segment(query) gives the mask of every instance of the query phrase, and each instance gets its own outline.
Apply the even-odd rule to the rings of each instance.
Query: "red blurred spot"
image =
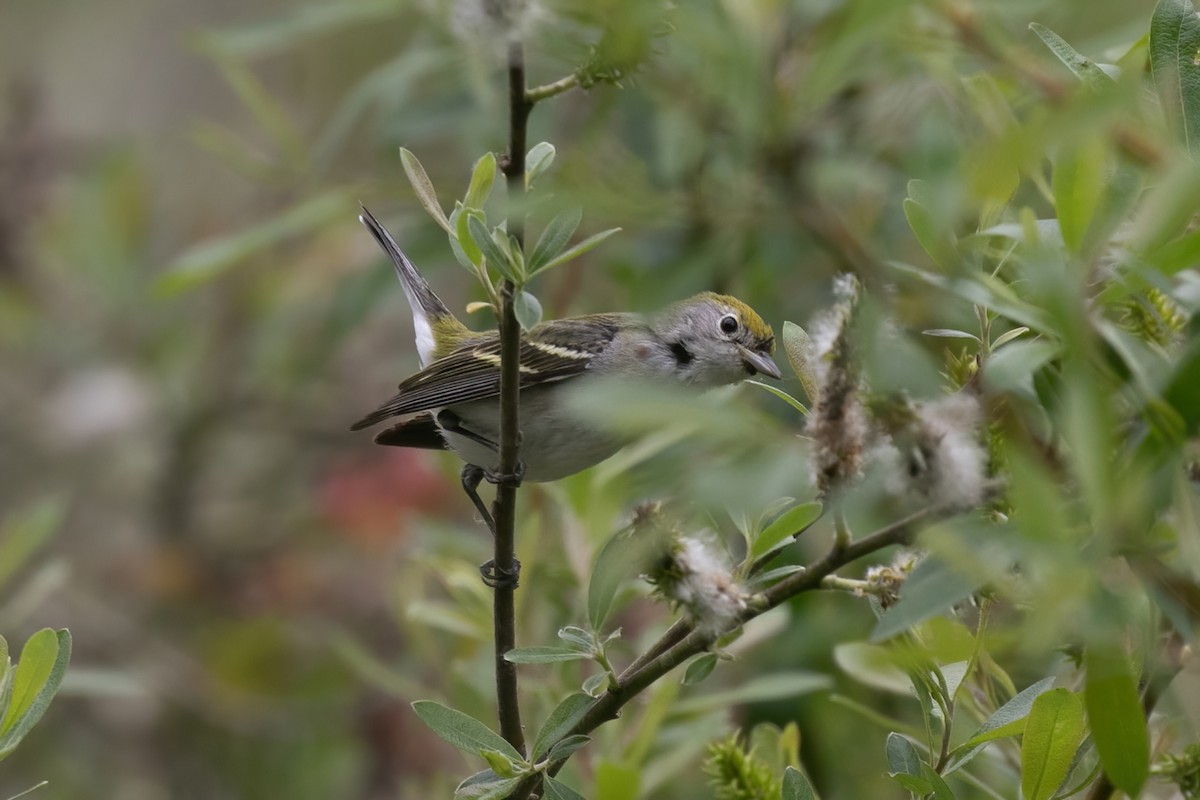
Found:
[[[415,514],[448,513],[452,511],[451,492],[445,477],[435,468],[432,454],[423,451],[398,448],[387,448],[379,451],[379,455],[371,460],[335,464],[323,480],[319,489],[319,506],[322,513],[339,532],[367,544],[375,545],[391,542],[406,535],[409,521]]]

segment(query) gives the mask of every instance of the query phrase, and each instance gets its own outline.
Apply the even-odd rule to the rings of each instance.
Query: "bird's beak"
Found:
[[[744,364],[752,373],[761,373],[775,379],[782,379],[782,373],[770,355],[752,350],[743,346],[739,345],[739,350]]]

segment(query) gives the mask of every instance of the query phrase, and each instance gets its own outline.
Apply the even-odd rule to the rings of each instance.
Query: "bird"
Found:
[[[781,372],[773,359],[775,340],[771,327],[747,304],[729,295],[703,292],[653,314],[597,313],[542,322],[522,334],[520,345],[520,466],[516,481],[547,482],[571,475],[607,459],[627,443],[622,437],[576,416],[563,391],[605,377],[688,386],[703,390],[736,383],[760,373],[779,380]],[[474,491],[485,476],[494,483],[499,448],[500,338],[497,330],[475,332],[458,320],[372,213],[363,206],[359,219],[390,259],[412,311],[417,351],[422,369],[401,381],[393,397],[350,426],[355,432],[397,417],[401,419],[374,437],[379,445],[451,450],[465,462],[462,482],[486,521],[489,514]]]

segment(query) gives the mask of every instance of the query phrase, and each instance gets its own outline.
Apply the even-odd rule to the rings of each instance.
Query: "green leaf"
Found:
[[[940,775],[928,764],[921,763],[921,775],[930,784],[934,797],[938,800],[955,800],[955,795]]]
[[[887,737],[885,750],[889,775],[893,777],[897,775],[904,774],[921,777],[922,773],[922,762],[919,754],[913,743],[903,735],[892,731]]]
[[[597,697],[607,690],[609,677],[606,672],[600,672],[589,677],[583,682],[582,687],[583,692],[592,697]]]
[[[818,501],[796,505],[784,512],[766,527],[753,541],[750,551],[751,560],[757,559],[775,550],[794,535],[803,532],[821,517],[823,506]]]
[[[1055,161],[1052,179],[1053,194],[1063,240],[1070,252],[1079,253],[1083,246],[1087,232],[1105,195],[1106,183],[1107,149],[1103,141],[1095,137],[1083,137],[1078,145],[1064,150]]]
[[[489,769],[473,775],[462,782],[456,789],[454,795],[454,800],[502,800],[508,797],[516,787],[523,779],[522,777],[502,778]]]
[[[522,756],[510,743],[478,720],[464,713],[429,700],[412,702],[412,708],[420,719],[438,736],[463,752],[479,755],[486,750],[493,750],[503,754],[516,763],[524,763]]]
[[[785,321],[783,326],[782,337],[782,343],[790,365],[800,381],[811,404],[815,404],[819,398],[819,388],[816,379],[814,366],[810,361],[812,347],[810,338],[803,328],[791,322]]]
[[[1160,0],[1152,16],[1150,27],[1149,51],[1151,71],[1163,106],[1185,145],[1193,153],[1200,151],[1200,67],[1196,62],[1200,46],[1200,21],[1191,0]]]
[[[1025,725],[1021,753],[1021,784],[1023,797],[1027,800],[1050,800],[1069,773],[1075,753],[1085,733],[1083,699],[1063,687],[1047,691],[1035,699]]]
[[[586,798],[565,784],[547,775],[544,779],[544,800],[586,800]]]
[[[496,269],[505,278],[520,286],[522,282],[518,278],[514,264],[505,249],[501,248],[484,222],[478,217],[474,215],[468,215],[467,220],[468,231],[471,238],[487,260],[489,266]]]
[[[449,237],[451,245],[460,264],[474,273],[475,269],[483,260],[483,254],[472,238],[469,228],[469,221],[472,216],[480,216],[477,211],[458,205],[451,215],[451,222],[456,232]]]
[[[991,344],[991,348],[993,352],[1009,342],[1015,340],[1029,331],[1028,327],[1020,326],[1010,330],[996,338]]]
[[[1057,34],[1045,27],[1037,23],[1031,23],[1029,27],[1072,73],[1080,80],[1086,84],[1094,86],[1098,85],[1113,84],[1112,78],[1094,62],[1079,53]]]
[[[941,338],[951,338],[970,339],[979,342],[979,337],[968,332],[952,329],[929,329],[922,331],[924,335]]]
[[[689,698],[677,703],[674,709],[676,713],[691,713],[749,703],[781,699],[826,689],[832,685],[832,681],[828,676],[813,672],[789,671],[760,676],[728,690]]]
[[[422,206],[447,233],[455,234],[441,206],[432,183],[420,162],[414,154],[402,146],[399,151],[403,168]]]
[[[576,626],[565,626],[557,632],[557,637],[568,643],[572,649],[590,656],[597,647],[596,638],[592,633]]]
[[[584,693],[573,693],[565,698],[551,713],[539,731],[531,749],[534,761],[543,760],[545,750],[561,738],[579,722],[593,703],[593,698]]]
[[[919,198],[927,189],[923,181],[911,180],[908,186],[909,197],[904,200],[902,205],[904,214],[915,237],[936,265],[944,268],[954,262],[954,242],[943,225],[939,224],[930,210]]]
[[[580,256],[593,249],[612,235],[622,230],[621,228],[613,228],[601,232],[589,237],[555,257],[540,267],[538,271],[541,272],[568,262]]]
[[[166,269],[154,282],[154,291],[162,296],[170,296],[199,286],[212,280],[243,261],[296,235],[307,234],[336,220],[344,219],[351,208],[343,192],[331,192],[308,200],[276,216],[236,233],[209,239],[192,246],[168,265]]]
[[[1137,797],[1148,776],[1150,750],[1146,719],[1138,694],[1136,681],[1125,653],[1118,647],[1086,647],[1084,655],[1085,678],[1084,696],[1091,735],[1105,773],[1113,784],[1131,797]]]
[[[528,331],[535,327],[540,323],[542,316],[542,308],[540,303],[533,294],[523,289],[518,289],[513,297],[513,311],[522,329]]]
[[[555,216],[545,228],[534,247],[529,258],[528,272],[532,276],[536,274],[565,248],[581,222],[582,210],[577,206]]]
[[[496,172],[496,160],[494,154],[489,152],[478,160],[473,169],[468,190],[463,202],[464,206],[469,208],[482,209],[492,190]]]
[[[781,800],[818,800],[816,793],[805,775],[795,768],[790,766],[785,769],[782,787]]]
[[[539,176],[550,167],[554,160],[556,152],[554,146],[544,141],[539,143],[529,150],[526,156],[526,164],[525,183],[527,189],[533,186]]]
[[[18,665],[12,674],[11,692],[8,705],[0,725],[0,758],[8,756],[42,717],[61,685],[70,659],[72,642],[70,634],[66,629],[54,630],[46,628],[32,635],[24,644]]]
[[[502,778],[510,778],[516,776],[517,772],[516,765],[505,755],[495,750],[485,749],[478,753],[486,760],[493,772]]]
[[[982,750],[985,745],[993,740],[1023,734],[1026,719],[1035,700],[1054,685],[1055,678],[1048,677],[1030,686],[1014,696],[991,715],[970,738],[959,747],[945,769],[944,774],[950,774],[963,766]]]
[[[983,383],[990,391],[999,392],[1024,390],[1033,393],[1032,376],[1062,352],[1062,347],[1058,343],[1042,340],[1013,342],[1002,350],[994,353],[985,363],[983,373]]]
[[[688,664],[681,683],[686,686],[699,684],[709,676],[715,668],[718,658],[715,653],[703,653]]]
[[[659,537],[645,531],[636,532],[630,527],[615,533],[599,552],[593,567],[588,587],[588,611],[590,624],[594,630],[600,630],[611,611],[617,592],[625,582],[645,572],[664,551],[664,544]]]
[[[547,755],[547,759],[551,761],[559,761],[564,760],[577,751],[585,746],[591,741],[590,737],[580,734],[566,737],[555,743],[550,749]]]
[[[749,384],[766,391],[787,403],[806,417],[810,411],[798,400],[786,392],[774,386],[755,380],[744,380],[742,384]]]
[[[871,641],[878,644],[945,610],[970,596],[984,584],[981,580],[963,575],[935,557],[928,557],[917,564],[901,588],[898,602],[881,615],[871,635]]]
[[[529,646],[531,647],[515,648],[505,653],[504,658],[511,663],[524,664],[540,664],[564,662],[587,659],[590,654],[567,648],[548,646]]]

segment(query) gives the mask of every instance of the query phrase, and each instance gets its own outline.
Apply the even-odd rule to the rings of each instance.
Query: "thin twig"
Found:
[[[565,92],[579,85],[579,78],[575,72],[565,77],[553,82],[526,90],[525,95],[526,103],[531,106],[538,102]]]
[[[649,651],[657,654],[649,658],[641,657],[622,673],[618,684],[596,700],[573,728],[562,737],[590,733],[601,725],[616,718],[622,707],[660,678],[693,656],[708,649],[720,634],[695,630],[688,624],[677,621]],[[821,588],[824,579],[845,565],[890,546],[909,543],[922,523],[946,517],[957,509],[936,506],[915,513],[841,548],[833,547],[820,559],[801,572],[789,576],[760,594],[738,621],[739,626],[801,593]],[[542,778],[539,773],[522,782],[509,797],[522,798],[537,790]],[[548,772],[554,776],[566,761],[554,765]]]
[[[500,337],[501,343],[500,418],[500,446],[498,470],[502,478],[518,473],[520,440],[519,419],[519,376],[520,328],[513,309],[515,286],[506,279],[501,291]],[[507,661],[504,655],[515,646],[515,581],[503,581],[495,588],[493,608],[497,699],[501,735],[520,752],[524,753],[525,745],[519,707],[516,664]],[[509,43],[508,64],[510,108],[509,147],[503,170],[506,177],[510,212],[508,230],[522,247],[524,239],[523,205],[526,139],[529,106],[525,99],[524,53],[522,44],[514,37]],[[515,513],[517,480],[502,480],[498,484],[492,512],[496,525],[493,556],[495,575],[516,577],[518,565],[515,555]]]

